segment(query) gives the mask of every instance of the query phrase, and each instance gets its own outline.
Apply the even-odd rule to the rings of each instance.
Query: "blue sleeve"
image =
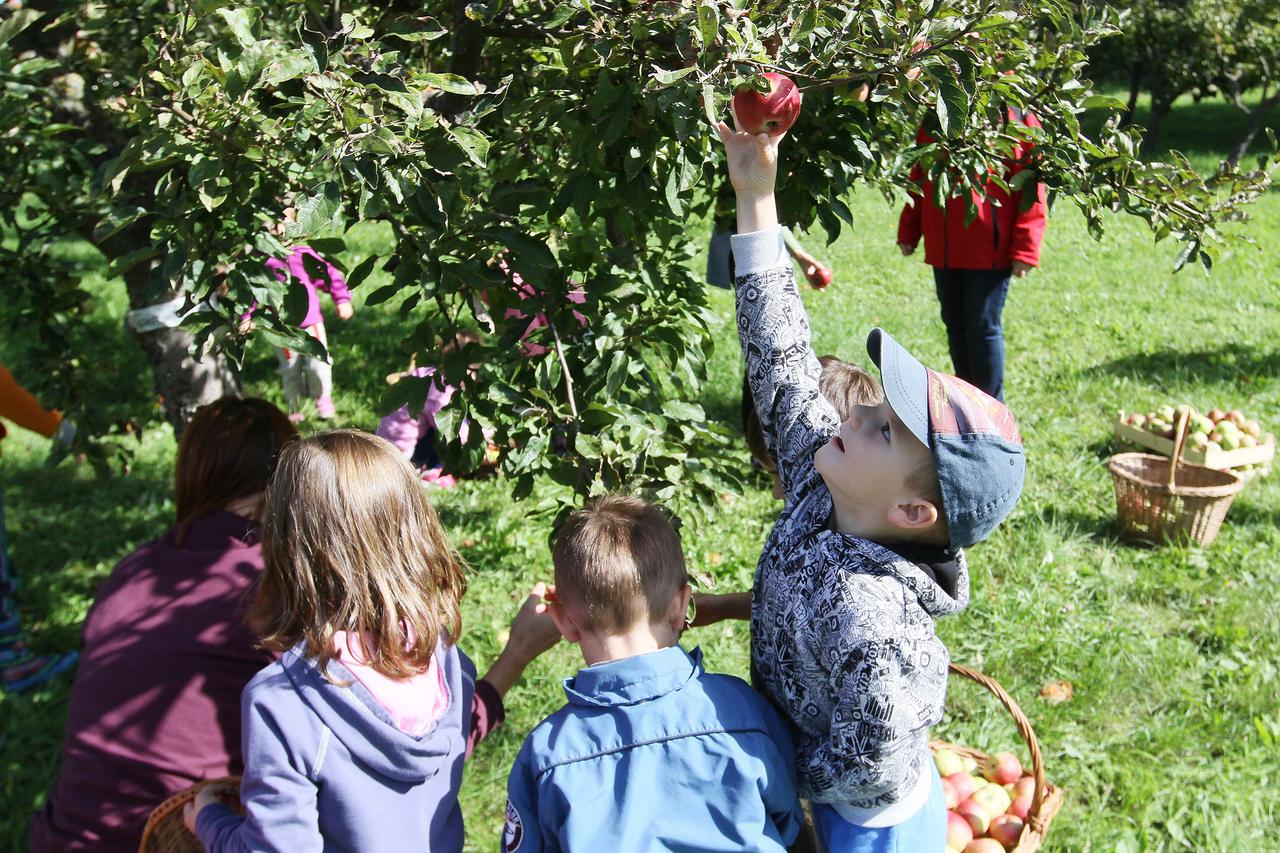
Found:
[[[530,741],[526,740],[517,756],[508,780],[508,798],[504,825],[500,848],[503,853],[537,853],[541,851],[559,849],[553,844],[544,843],[537,807],[538,798],[535,773],[530,754]]]
[[[840,423],[834,409],[818,390],[821,367],[812,347],[809,323],[779,229],[734,235],[732,240],[736,269],[736,310],[739,335],[746,361],[747,375],[767,445],[775,461],[789,503],[818,477],[813,467],[813,455],[818,446],[836,432]]]
[[[806,819],[798,795],[796,776],[795,756],[792,739],[785,724],[772,706],[762,700],[764,715],[770,737],[777,750],[777,760],[771,768],[764,792],[764,803],[784,845],[790,846],[799,835]]]
[[[324,842],[319,829],[316,786],[288,739],[299,728],[294,718],[286,728],[270,706],[271,681],[247,685],[242,697],[242,737],[245,769],[240,794],[247,816],[242,816],[216,803],[200,811],[196,823],[197,835],[209,853],[240,853],[244,851],[278,851],[290,853],[323,850]],[[311,755],[322,755],[322,747],[318,747]]]

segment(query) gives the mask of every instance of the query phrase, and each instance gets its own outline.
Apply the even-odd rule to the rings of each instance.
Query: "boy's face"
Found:
[[[865,535],[873,539],[884,532],[892,509],[912,500],[925,500],[907,483],[913,473],[932,459],[930,452],[903,424],[887,402],[873,406],[857,406],[830,441],[817,450],[814,457],[815,468],[831,492],[838,516],[856,518]]]

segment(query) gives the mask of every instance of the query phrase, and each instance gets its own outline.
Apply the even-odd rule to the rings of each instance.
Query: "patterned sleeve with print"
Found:
[[[916,785],[928,759],[927,741],[929,727],[940,719],[948,654],[919,613],[920,618],[903,620],[904,591],[900,581],[890,576],[843,568],[835,570],[832,583],[821,584],[815,591],[812,622],[803,628],[820,658],[827,662],[825,691],[831,702],[830,718],[824,731],[802,733],[797,742],[798,768],[803,795],[814,801],[849,804],[863,810],[891,805]]]
[[[787,255],[780,227],[732,237],[736,273],[736,309],[739,334],[746,361],[747,375],[768,447],[776,463],[789,503],[815,485],[813,455],[818,446],[838,429],[838,418],[832,406],[818,391],[821,368],[811,344],[809,323]]]

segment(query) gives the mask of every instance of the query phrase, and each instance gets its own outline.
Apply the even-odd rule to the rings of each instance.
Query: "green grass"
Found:
[[[1280,476],[1253,482],[1237,500],[1219,539],[1209,550],[1137,547],[1117,540],[1110,478],[1104,466],[1114,411],[1185,400],[1201,409],[1239,407],[1280,432],[1280,193],[1271,193],[1256,206],[1249,232],[1262,248],[1234,247],[1208,278],[1196,269],[1171,275],[1175,245],[1154,245],[1140,223],[1113,219],[1103,244],[1088,239],[1080,216],[1065,204],[1052,211],[1041,270],[1014,285],[1005,315],[1009,354],[1007,396],[1022,426],[1029,462],[1027,488],[1013,517],[987,542],[971,550],[972,602],[967,612],[939,624],[955,660],[994,675],[1023,706],[1039,737],[1050,779],[1066,793],[1066,804],[1051,830],[1046,850],[1280,850],[1280,677],[1275,649],[1280,646]],[[6,440],[0,470],[13,553],[27,575],[21,601],[38,645],[52,649],[72,646],[94,588],[122,554],[161,531],[173,512],[169,482],[174,445],[151,400],[150,379],[134,346],[116,334],[124,300],[116,285],[103,283],[103,296],[84,346],[102,392],[142,419],[144,429],[128,474],[103,478],[69,463],[48,470],[41,440],[19,433]],[[833,264],[837,283],[826,293],[807,292],[817,350],[859,359],[868,328],[883,324],[932,366],[947,367],[946,347],[927,268],[894,248],[895,212],[866,192],[852,201],[860,226],[828,249],[812,236],[809,247]],[[550,574],[545,525],[508,502],[502,481],[485,481],[434,494],[443,519],[473,566],[462,644],[481,667],[497,652],[497,638],[527,585]],[[27,818],[55,777],[67,690],[66,681],[28,695],[0,696],[0,849],[21,848]],[[492,849],[501,825],[505,776],[524,733],[563,702],[558,682],[577,667],[576,649],[564,645],[536,663],[508,698],[508,722],[469,763],[463,796],[473,850]],[[342,421],[372,428],[383,376],[401,363],[396,317],[370,308],[344,326],[331,323]],[[721,589],[745,588],[776,508],[761,483],[725,507],[723,521],[686,538],[691,565],[716,575]],[[1018,733],[994,697],[974,686],[954,681],[939,736],[991,751],[1016,745]],[[728,292],[712,294],[720,322],[706,403],[713,416],[733,423],[741,374]],[[1164,137],[1206,163],[1233,138],[1230,113],[1216,104],[1176,110]],[[746,626],[722,624],[690,635],[715,669],[746,674]],[[270,350],[262,345],[248,368],[248,391],[279,400]],[[1074,698],[1053,706],[1037,697],[1043,685],[1057,679],[1072,682]],[[0,358],[21,371],[21,340],[4,340]]]

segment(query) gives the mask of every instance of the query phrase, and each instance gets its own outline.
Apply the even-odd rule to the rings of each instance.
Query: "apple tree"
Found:
[[[700,407],[711,336],[703,284],[686,264],[724,168],[710,130],[736,85],[757,85],[762,70],[783,69],[805,90],[805,114],[785,150],[779,208],[799,227],[819,226],[833,239],[853,220],[844,198],[866,184],[894,199],[919,161],[943,195],[982,183],[1023,139],[1036,142],[1034,158],[1014,181],[1024,189],[1036,181],[1083,212],[1098,237],[1111,210],[1143,217],[1159,240],[1170,235],[1186,245],[1179,261],[1211,264],[1229,224],[1268,183],[1265,170],[1198,175],[1184,159],[1165,166],[1139,160],[1140,132],[1119,126],[1120,101],[1095,93],[1082,74],[1088,48],[1117,31],[1111,11],[1054,0],[936,0],[932,3],[709,0],[354,3],[305,2],[140,4],[127,13],[95,4],[48,0],[8,27],[23,30],[28,90],[3,94],[12,111],[29,102],[57,112],[52,80],[81,75],[80,107],[45,137],[32,125],[24,154],[52,186],[22,190],[47,246],[62,233],[94,234],[120,274],[138,271],[137,308],[177,296],[190,311],[176,333],[191,335],[191,351],[235,364],[246,343],[239,317],[257,304],[255,335],[300,348],[316,346],[296,330],[299,307],[261,261],[301,241],[346,264],[350,284],[368,289],[364,304],[395,312],[404,326],[404,360],[468,329],[480,336],[439,361],[441,377],[461,390],[441,427],[447,436],[464,416],[474,427],[446,451],[457,465],[477,465],[485,451],[482,427],[504,448],[501,466],[519,499],[547,480],[564,488],[538,491],[549,508],[565,509],[580,495],[625,487],[698,514],[735,482],[741,464],[733,435]],[[72,325],[83,288],[74,271],[58,270],[68,283],[64,308],[30,307],[41,295],[23,290],[30,311]],[[391,235],[385,254],[356,258],[343,239],[353,226],[371,224]],[[420,405],[430,379],[393,385],[385,403]],[[266,230],[287,198],[297,203],[298,221],[279,240]],[[1079,117],[1088,108],[1112,112],[1099,133],[1085,133]],[[1010,106],[1036,113],[1042,129],[1005,121]],[[915,145],[921,123],[938,141]]]

